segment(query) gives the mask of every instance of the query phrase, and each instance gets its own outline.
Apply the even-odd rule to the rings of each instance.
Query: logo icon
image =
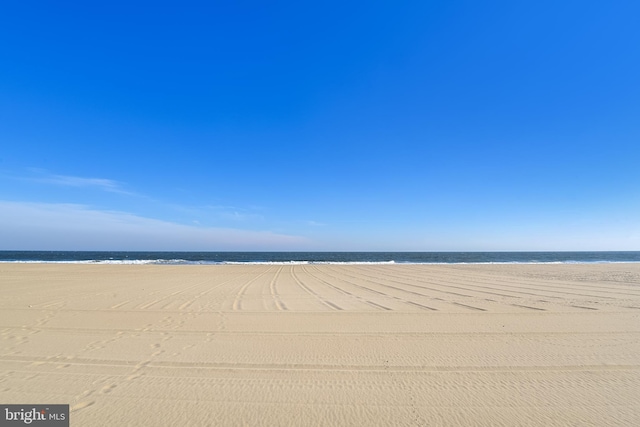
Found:
[[[30,426],[43,427],[69,427],[69,405],[53,404],[49,405],[33,404],[2,404],[0,407],[0,427]]]

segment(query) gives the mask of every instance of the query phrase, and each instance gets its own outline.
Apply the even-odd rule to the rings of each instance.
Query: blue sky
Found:
[[[157,250],[395,250],[422,251],[525,250],[640,250],[640,31],[638,2],[563,1],[259,2],[42,2],[3,3],[0,17],[0,249]]]

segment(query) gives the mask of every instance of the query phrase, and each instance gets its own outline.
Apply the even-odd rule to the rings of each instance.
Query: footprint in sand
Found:
[[[70,411],[73,412],[83,409],[92,405],[96,402],[94,401],[84,401],[71,406]]]
[[[101,393],[106,394],[106,393],[110,393],[116,386],[115,384],[111,384],[106,386],[105,386],[101,389]]]

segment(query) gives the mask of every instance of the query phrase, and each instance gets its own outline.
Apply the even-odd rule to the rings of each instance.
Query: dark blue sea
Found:
[[[393,263],[430,264],[501,263],[607,263],[640,262],[640,251],[626,252],[178,252],[74,251],[0,251],[0,262],[57,263],[145,264],[244,264],[248,263],[297,264],[301,263],[320,264],[389,264]]]

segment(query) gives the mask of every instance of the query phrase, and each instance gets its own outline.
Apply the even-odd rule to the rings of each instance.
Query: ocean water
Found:
[[[626,252],[136,252],[114,251],[0,251],[0,262],[47,263],[147,264],[244,264],[248,263],[261,264],[388,264],[397,263],[426,264],[511,263],[603,263],[640,262],[640,251]]]

